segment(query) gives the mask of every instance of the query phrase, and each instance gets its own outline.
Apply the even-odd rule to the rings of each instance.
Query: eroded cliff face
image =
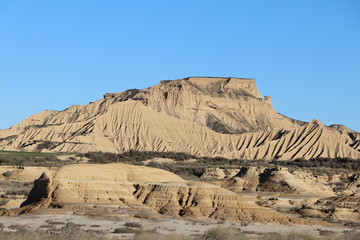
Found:
[[[315,175],[310,170],[297,170],[289,171],[288,168],[282,167],[244,167],[237,169],[232,169],[210,168],[205,170],[201,177],[204,180],[221,180],[219,182],[221,186],[238,193],[243,192],[251,193],[252,192],[258,192],[277,193],[281,195],[295,196],[316,197],[320,198],[325,197],[330,197],[344,194],[344,192],[337,192],[336,190],[338,185],[343,184],[345,185],[344,180],[345,178],[348,185],[346,189],[346,194],[352,194],[357,193],[358,189],[357,188],[358,175],[354,173],[341,173],[330,175],[324,173]]]
[[[282,167],[243,167],[239,169],[232,169],[210,168],[206,169],[201,178],[211,182],[239,194],[248,194],[257,196],[257,204],[275,209],[280,209],[284,212],[298,214],[304,217],[313,217],[322,219],[350,221],[360,221],[360,177],[358,173],[348,172],[332,173],[320,171],[316,174],[308,170],[301,169],[290,171],[286,168]]]
[[[203,156],[219,156],[231,158],[256,159],[282,159],[289,160],[298,158],[339,157],[360,158],[359,145],[359,134],[326,127],[318,120],[308,123],[301,122],[285,117],[274,110],[270,97],[262,98],[254,79],[222,78],[188,78],[172,81],[163,81],[158,85],[142,90],[134,89],[119,93],[107,93],[102,100],[82,106],[76,105],[62,111],[48,111],[32,116],[21,123],[9,129],[0,131],[0,149],[7,150],[78,152],[99,151],[119,153],[133,149],[140,151],[164,151],[183,152]]]
[[[146,167],[121,164],[108,164],[102,165],[83,164],[65,166],[59,169],[55,168],[26,167],[22,170],[15,167],[1,167],[0,175],[10,170],[14,173],[4,181],[27,182],[36,178],[33,188],[25,201],[17,208],[21,203],[18,199],[3,207],[8,210],[0,211],[0,215],[14,215],[26,213],[76,212],[80,214],[122,214],[152,218],[168,216],[198,219],[211,219],[252,222],[291,223],[310,224],[314,222],[290,217],[286,214],[331,220],[359,221],[360,217],[359,207],[360,174],[352,172],[322,172],[315,174],[309,170],[299,169],[290,171],[283,167],[259,167],[221,168],[215,167],[206,169],[201,178],[202,182],[187,181],[172,173],[163,170]]]
[[[48,172],[35,181],[34,187],[26,200],[19,209],[12,209],[2,213],[8,215],[30,212],[39,209],[59,208],[72,211],[102,209],[106,211],[116,211],[120,209],[134,209],[138,211],[190,218],[201,219],[208,218],[238,221],[280,223],[292,223],[309,224],[313,221],[291,217],[267,208],[261,207],[245,197],[239,195],[218,186],[206,183],[186,181],[174,174],[160,169],[122,164],[109,164],[101,165],[80,164],[64,166],[52,174]]]
[[[240,133],[271,129],[289,129],[295,126],[301,125],[301,122],[290,119],[281,115],[274,110],[272,105],[271,98],[267,97],[263,99],[257,87],[254,79],[224,78],[196,78],[189,78],[172,81],[163,81],[158,85],[137,92],[132,91],[128,94],[120,93],[108,94],[104,97],[116,101],[123,101],[129,98],[140,101],[145,105],[159,112],[163,112],[170,116],[189,121],[198,123],[220,133]]]
[[[338,136],[344,142],[351,147],[356,150],[360,151],[360,133],[352,130],[343,125],[333,124],[335,125],[330,125],[329,127],[336,130],[335,132]]]

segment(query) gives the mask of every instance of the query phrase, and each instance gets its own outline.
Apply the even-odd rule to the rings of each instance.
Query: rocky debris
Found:
[[[356,222],[360,222],[360,194],[359,193],[355,194],[342,196],[337,196],[319,199],[313,204],[305,204],[297,211],[302,215],[308,217],[315,217],[326,218],[334,220],[351,221]]]

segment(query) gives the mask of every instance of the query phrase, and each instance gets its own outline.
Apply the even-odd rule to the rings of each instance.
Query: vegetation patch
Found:
[[[141,230],[132,228],[130,227],[119,227],[121,228],[116,228],[114,229],[114,233],[140,233]]]
[[[189,179],[198,178],[202,175],[206,168],[213,167],[217,167],[225,169],[231,168],[252,167],[262,167],[271,168],[284,167],[288,168],[290,172],[301,169],[310,171],[316,174],[325,174],[332,175],[341,172],[351,172],[355,173],[360,171],[360,159],[357,160],[345,158],[325,159],[313,159],[309,160],[299,159],[292,161],[288,161],[272,160],[274,161],[256,160],[230,159],[219,157],[199,157],[185,153],[165,152],[151,152],[149,151],[143,152],[131,150],[120,154],[99,152],[89,152],[84,155],[89,159],[89,163],[101,163],[99,164],[116,162],[139,165],[143,165],[143,161],[156,158],[167,158],[174,159],[176,163],[161,163],[151,162],[148,166],[159,168],[170,171]],[[193,159],[196,161],[190,162],[185,160]]]
[[[69,164],[74,163],[75,163],[75,161],[70,159],[68,160],[62,160],[58,159],[56,154],[51,154],[31,153],[27,153],[21,152],[17,153],[7,152],[8,153],[1,152],[0,155],[0,165],[13,166],[21,167],[24,166],[31,166],[54,167],[58,167]]]

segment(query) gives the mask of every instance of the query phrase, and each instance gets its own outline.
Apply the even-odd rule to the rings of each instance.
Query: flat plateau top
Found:
[[[229,77],[213,77],[197,76],[192,76],[194,77],[188,77],[183,79],[186,80],[194,80],[194,79],[198,80],[203,79],[220,80],[234,79],[239,80],[256,80],[253,78],[245,78]]]
[[[189,77],[173,80],[163,80],[159,82],[164,83],[169,82],[182,80],[189,81],[217,81],[234,80],[238,80],[246,82],[251,81],[251,82],[255,82],[255,79],[253,78],[246,78],[228,77],[214,77],[198,76],[200,77],[195,76],[193,77]]]

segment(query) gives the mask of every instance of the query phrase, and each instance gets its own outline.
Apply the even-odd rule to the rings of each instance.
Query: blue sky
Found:
[[[193,0],[171,1],[167,0],[107,1],[66,1],[31,1],[1,0],[0,5],[0,129],[6,128],[23,120],[29,116],[47,109],[62,110],[74,104],[86,104],[101,98],[104,93],[121,91],[131,88],[144,88],[157,84],[160,80],[181,78],[191,76],[226,76],[256,78],[261,94],[272,96],[275,107],[280,113],[299,120],[310,121],[315,118],[319,119],[325,124],[341,123],[360,132],[360,112],[358,107],[360,99],[360,1],[354,0],[299,0],[289,1],[265,0],[231,1]]]

